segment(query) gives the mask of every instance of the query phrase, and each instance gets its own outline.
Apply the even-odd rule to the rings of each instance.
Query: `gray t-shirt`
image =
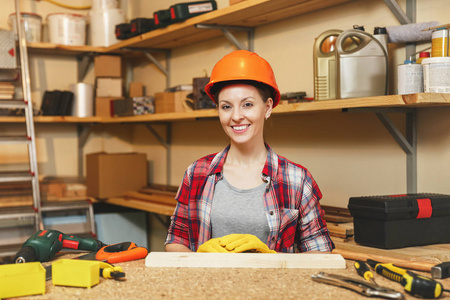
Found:
[[[254,188],[248,189],[240,189],[233,186],[224,178],[218,181],[215,186],[212,204],[211,213],[212,239],[230,234],[240,233],[243,234],[252,234],[256,236],[266,244],[269,233],[269,226],[263,201],[263,197],[266,186],[266,182]]]

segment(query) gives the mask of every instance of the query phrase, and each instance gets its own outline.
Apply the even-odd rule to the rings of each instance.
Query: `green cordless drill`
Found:
[[[54,230],[40,230],[30,237],[23,245],[14,258],[15,263],[23,263],[36,261],[43,262],[50,260],[53,256],[63,248],[91,251],[97,251],[101,248],[106,245],[96,239],[90,238],[81,238],[70,235],[64,234],[61,232]]]

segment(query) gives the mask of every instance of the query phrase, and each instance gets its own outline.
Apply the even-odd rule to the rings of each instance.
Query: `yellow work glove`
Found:
[[[220,245],[228,250],[228,251],[236,253],[248,252],[265,253],[277,253],[273,250],[270,250],[266,244],[262,242],[259,238],[254,235],[248,234],[231,234],[220,238]]]
[[[226,253],[230,252],[225,247],[221,246],[220,241],[221,238],[213,238],[204,243],[198,247],[197,252],[201,252],[220,253]]]

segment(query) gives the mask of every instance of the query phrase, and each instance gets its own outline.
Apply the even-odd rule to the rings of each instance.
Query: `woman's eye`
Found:
[[[253,103],[249,102],[245,102],[243,106],[245,107],[249,107],[253,106]]]
[[[231,107],[228,105],[223,105],[220,107],[224,110],[228,109]]]

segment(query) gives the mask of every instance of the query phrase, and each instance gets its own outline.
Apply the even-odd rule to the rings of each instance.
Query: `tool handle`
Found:
[[[430,278],[413,273],[413,272],[408,271],[404,276],[404,283],[405,281],[404,287],[407,292],[414,296],[419,296],[425,298],[439,298],[443,292],[443,288],[442,284]]]
[[[67,235],[65,234],[63,235],[62,244],[63,242],[62,247],[65,248],[80,250],[93,251],[97,251],[105,245],[101,242],[95,239],[91,238],[82,238],[71,235]]]
[[[115,263],[141,259],[146,257],[148,253],[147,249],[143,247],[138,247],[135,243],[131,242],[125,242],[121,243],[115,244],[101,248],[96,255],[96,259],[102,261],[106,261],[109,263]]]
[[[360,260],[356,260],[354,264],[354,266],[358,274],[359,275],[365,279],[365,280],[370,281],[373,279],[373,274],[366,263]]]
[[[395,266],[392,264],[380,264],[380,263],[375,266],[375,272],[391,280],[395,281],[399,283],[402,283],[404,274],[406,274],[406,270]]]
[[[417,274],[395,266],[392,264],[385,264],[377,263],[375,266],[375,271],[379,274],[389,279],[400,283],[408,293],[414,296],[419,296],[425,298],[439,298],[443,291],[442,285],[438,282],[430,278],[423,276]]]

